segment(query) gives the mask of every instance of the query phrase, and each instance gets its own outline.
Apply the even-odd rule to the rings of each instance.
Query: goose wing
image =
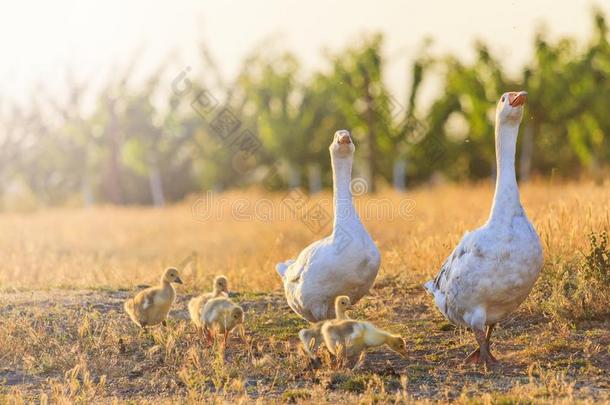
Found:
[[[478,241],[476,232],[470,232],[465,235],[445,261],[434,279],[427,282],[425,286],[428,291],[433,294],[437,291],[445,292],[447,287],[448,282],[452,279],[456,272],[460,272],[463,267],[471,264],[472,259],[484,258],[484,251],[481,245]]]
[[[295,283],[300,281],[302,274],[308,269],[315,266],[317,262],[321,259],[320,254],[320,248],[328,244],[327,238],[312,243],[301,252],[296,260],[291,262],[284,271],[284,276],[283,278],[285,282]]]

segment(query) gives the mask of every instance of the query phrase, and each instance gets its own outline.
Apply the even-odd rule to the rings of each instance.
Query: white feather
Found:
[[[353,145],[350,155],[344,156],[336,153],[338,131],[331,146],[331,158],[333,171],[334,191],[333,203],[335,215],[332,234],[307,246],[299,255],[297,259],[278,264],[275,268],[282,278],[288,304],[297,314],[311,322],[332,318],[334,314],[333,302],[337,295],[348,295],[354,304],[369,291],[377,275],[380,264],[380,252],[361,222],[353,205],[350,187],[353,156]]]
[[[518,187],[516,182],[514,162],[518,123],[514,124],[515,116],[510,116],[513,112],[505,108],[497,113],[496,152],[498,156],[498,176],[492,209],[488,222],[480,228],[465,235],[443,265],[436,277],[425,284],[427,291],[434,295],[435,304],[445,317],[453,323],[480,330],[486,325],[494,324],[505,318],[521,304],[530,292],[539,274],[543,260],[542,250],[539,238],[521,206]]]

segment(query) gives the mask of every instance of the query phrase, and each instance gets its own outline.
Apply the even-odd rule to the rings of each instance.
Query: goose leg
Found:
[[[492,361],[497,363],[498,361],[495,357],[491,352],[491,340],[490,340],[495,324],[490,324],[492,325],[488,325],[486,335],[486,340],[488,347],[488,352],[490,357]]]
[[[496,324],[492,324],[487,326],[486,334],[485,332],[484,337],[487,349],[487,355],[491,361],[490,362],[491,364],[499,362],[493,355],[490,350],[491,344],[490,338],[494,328]],[[478,363],[482,361],[481,350],[481,346],[476,349],[468,355],[464,361],[466,363]],[[480,346],[479,338],[477,335],[477,331],[474,331],[475,335]],[[486,365],[489,362],[485,361]],[[482,330],[480,333],[483,334]]]
[[[213,339],[211,331],[208,327],[204,327],[203,329],[207,344],[209,346],[213,343]]]
[[[204,342],[202,343],[207,343],[207,335],[206,330],[204,327],[200,326],[196,326],[196,330],[199,336],[200,341]]]
[[[475,336],[479,345],[479,353],[478,362],[482,363],[486,366],[492,366],[498,362],[492,358],[489,352],[489,346],[487,342],[487,338],[485,332],[481,330],[475,330]]]

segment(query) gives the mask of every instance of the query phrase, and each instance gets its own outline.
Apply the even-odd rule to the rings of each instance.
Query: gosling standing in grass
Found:
[[[407,353],[407,348],[405,339],[398,335],[395,335],[379,329],[369,322],[352,320],[339,320],[341,321],[328,322],[324,323],[321,330],[325,343],[329,351],[340,360],[346,359],[348,368],[354,367],[361,356],[363,357],[366,350],[370,348],[386,345],[392,350],[405,358]]]
[[[319,360],[315,353],[323,340],[321,330],[324,323],[329,322],[329,320],[325,320],[312,324],[310,328],[304,328],[299,331],[299,337],[302,343],[304,350],[309,358],[312,360],[313,364],[317,364]],[[336,315],[335,320],[339,320],[350,319],[346,313],[347,309],[349,309],[351,305],[350,297],[343,295],[335,297],[335,313]]]
[[[226,347],[229,333],[238,326],[242,326],[242,339],[243,337],[243,332],[244,312],[242,308],[229,299],[224,297],[213,298],[206,302],[201,312],[201,322],[205,334],[210,342],[217,333],[224,333],[224,346]]]
[[[188,304],[188,308],[191,320],[199,328],[203,327],[201,319],[201,312],[205,304],[212,298],[224,297],[228,297],[228,281],[226,277],[221,275],[215,278],[213,284],[213,291],[211,292],[201,294],[198,296],[191,299]]]
[[[164,272],[159,286],[148,288],[138,293],[135,297],[128,300],[124,303],[124,308],[134,323],[143,328],[156,325],[160,323],[166,324],[166,319],[171,306],[175,299],[176,293],[171,283],[183,284],[179,276],[178,271],[174,268],[168,268]]]

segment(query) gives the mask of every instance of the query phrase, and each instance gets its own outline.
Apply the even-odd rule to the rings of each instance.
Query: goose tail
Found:
[[[134,305],[133,299],[128,299],[124,304],[124,309],[126,313],[132,317],[133,313]]]
[[[139,326],[142,326],[141,325],[135,312],[135,306],[134,299],[132,298],[127,300],[124,304],[124,309],[134,323],[135,323]]]
[[[288,260],[288,261],[276,264],[276,270],[279,275],[282,279],[282,280],[285,279],[285,274],[290,265],[294,263],[294,260]]]
[[[435,305],[446,318],[449,319],[447,313],[447,304],[446,297],[444,291],[439,288],[436,284],[434,279],[425,283],[424,286],[428,293],[432,295],[434,298]]]
[[[436,290],[434,279],[428,281],[423,285],[426,290],[429,294],[434,295]]]

